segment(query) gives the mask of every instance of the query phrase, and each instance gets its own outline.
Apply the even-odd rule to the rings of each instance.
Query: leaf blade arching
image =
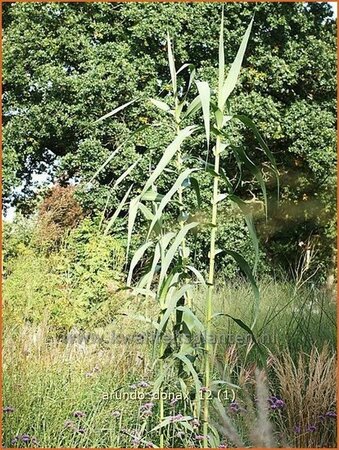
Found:
[[[136,99],[134,99],[116,108],[110,112],[101,117],[94,122],[97,123],[110,117],[116,114],[130,105],[136,101]]]
[[[149,248],[153,245],[153,241],[148,241],[140,246],[136,251],[134,254],[130,264],[130,267],[126,283],[129,288],[131,285],[132,278],[134,269],[143,256],[147,250]]]
[[[231,66],[230,70],[219,95],[218,104],[219,110],[223,111],[226,102],[228,98],[233,91],[236,85],[240,72],[243,60],[254,19],[253,18],[250,22],[244,35],[236,56]]]
[[[96,171],[89,181],[88,183],[92,183],[93,181],[98,175],[110,162],[119,151],[123,148],[124,144],[122,144],[118,146],[105,161]]]
[[[166,329],[167,323],[171,315],[175,311],[178,301],[193,287],[189,284],[184,284],[180,289],[173,293],[166,305],[166,309],[160,321],[155,339],[154,343],[154,347],[156,347],[159,341],[160,337]]]
[[[260,297],[259,289],[255,280],[253,274],[249,265],[242,255],[234,251],[226,249],[222,251],[228,254],[233,257],[233,258],[237,263],[242,271],[246,276],[250,282],[255,299],[256,304],[254,320],[250,328],[253,329],[257,319],[259,311]]]
[[[151,285],[154,275],[155,272],[159,262],[161,254],[161,248],[166,249],[168,245],[171,240],[175,235],[175,233],[173,232],[169,232],[162,236],[161,236],[160,240],[156,243],[153,260],[152,262],[151,269],[141,281],[138,286],[142,288],[143,287],[147,284],[147,289],[150,290]]]
[[[173,93],[176,97],[177,93],[177,84],[176,73],[174,55],[173,56],[172,46],[169,34],[168,32],[167,37],[168,55],[168,59],[171,77],[173,90]]]
[[[193,378],[195,386],[197,403],[197,409],[198,415],[200,412],[200,407],[199,394],[201,386],[201,383],[199,379],[198,375],[191,362],[187,357],[187,356],[181,353],[178,353],[173,356],[181,360],[187,367]]]
[[[253,271],[256,272],[257,267],[259,259],[259,243],[258,239],[253,220],[253,215],[247,203],[237,196],[233,194],[229,194],[229,198],[232,202],[237,204],[239,208],[242,212],[251,238],[255,253],[255,261]]]
[[[201,101],[205,129],[206,135],[207,145],[207,149],[209,148],[210,138],[210,88],[207,82],[204,82],[196,81],[196,83]]]
[[[161,269],[159,284],[160,285],[161,285],[163,280],[172,261],[179,246],[182,242],[184,238],[189,231],[197,226],[198,226],[198,222],[192,222],[183,226],[183,227],[177,234],[173,242],[165,256],[164,259]]]
[[[133,183],[126,192],[124,196],[113,215],[110,219],[105,229],[104,233],[106,236],[109,230],[110,229],[120,213],[126,202],[133,187]]]
[[[219,93],[221,93],[224,81],[225,64],[224,47],[224,5],[222,6],[221,23],[220,27],[219,48],[219,70],[218,89],[218,95],[220,95]]]
[[[161,217],[162,212],[178,189],[182,184],[185,179],[193,172],[198,169],[185,169],[178,177],[177,179],[170,190],[164,196],[160,203],[148,230],[147,238],[147,240],[150,235],[152,231],[155,224]]]
[[[127,241],[126,257],[126,261],[128,260],[128,256],[132,237],[132,233],[137,214],[139,205],[140,197],[141,196],[138,196],[131,199],[129,208],[128,219]]]
[[[236,153],[238,158],[240,162],[244,164],[247,169],[251,172],[258,182],[260,186],[263,196],[264,200],[265,214],[267,218],[267,204],[268,206],[267,196],[266,185],[262,175],[261,171],[258,167],[249,157],[245,151],[242,147],[235,147],[231,146],[232,150]]]
[[[169,105],[162,101],[155,99],[151,98],[150,101],[153,105],[162,110],[166,112],[169,112],[171,108],[170,107]]]
[[[156,180],[162,173],[164,169],[169,163],[177,151],[184,140],[188,137],[195,131],[196,127],[194,126],[188,126],[179,132],[174,140],[166,149],[162,157],[154,170],[148,179],[142,191],[141,196],[153,185]]]
[[[260,132],[252,120],[248,117],[244,115],[235,115],[234,118],[239,120],[247,127],[251,129],[255,136],[263,151],[268,158],[271,163],[276,177],[277,185],[278,199],[279,197],[280,186],[279,177],[279,172],[277,167],[275,158],[261,134]]]

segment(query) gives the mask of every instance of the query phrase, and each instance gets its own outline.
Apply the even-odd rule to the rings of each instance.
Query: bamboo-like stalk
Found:
[[[207,439],[209,420],[209,400],[210,378],[210,360],[211,348],[210,338],[212,314],[212,302],[214,286],[215,251],[215,247],[217,231],[217,201],[219,186],[219,179],[218,175],[220,162],[220,150],[221,140],[219,135],[216,140],[215,153],[214,170],[216,174],[213,181],[212,210],[212,225],[210,237],[209,269],[206,303],[205,322],[205,330],[206,334],[205,339],[205,377],[204,384],[206,391],[204,394],[204,408],[203,421],[204,419],[203,428],[204,440],[203,442],[204,448],[208,448],[208,437]]]
[[[162,393],[163,393],[162,384],[159,388],[159,418],[161,423],[164,419],[164,401]],[[164,342],[162,338],[161,338],[160,342],[160,346],[159,350],[160,354],[160,373],[164,373],[164,362],[162,358],[164,351]],[[164,448],[164,436],[163,429],[161,429],[160,438],[160,448]],[[160,320],[162,319],[164,307],[164,302],[162,298],[161,300],[160,307],[161,309]],[[162,245],[160,249],[162,256],[161,254],[161,259],[163,256],[163,252]]]
[[[179,210],[179,214],[182,215],[184,210],[183,205],[183,189],[181,185],[178,189]],[[177,155],[177,165],[178,173],[180,174],[183,165],[182,164],[182,159],[181,148],[179,147]],[[192,301],[191,297],[189,293],[185,293],[185,297],[187,304],[187,305],[190,309],[192,306]],[[186,240],[187,239],[183,238],[182,243],[182,250],[183,258],[186,252]],[[183,222],[182,217],[179,221],[180,227],[181,230],[183,227]],[[179,124],[177,123],[176,129],[177,133],[178,134],[179,134],[180,128]],[[177,109],[177,104],[176,107]]]

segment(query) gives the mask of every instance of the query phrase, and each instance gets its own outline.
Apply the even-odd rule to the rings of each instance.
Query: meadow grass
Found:
[[[81,330],[74,331],[63,339],[56,339],[53,330],[49,328],[47,314],[43,322],[18,328],[6,326],[4,332],[4,365],[3,394],[5,411],[3,417],[3,446],[8,447],[138,447],[159,446],[157,431],[150,432],[157,424],[158,401],[151,400],[152,384],[155,374],[152,365],[152,335],[145,339],[146,333],[152,330],[151,326],[138,320],[138,312],[152,318],[152,304],[140,303],[132,309],[133,301],[122,306],[120,312],[108,327],[89,330],[92,334],[86,336]],[[275,440],[281,446],[320,443],[324,446],[335,446],[334,417],[326,417],[326,413],[335,411],[335,305],[322,289],[305,288],[296,294],[291,283],[265,280],[261,283],[262,305],[256,328],[261,332],[262,343],[268,351],[268,388],[271,394],[284,399],[285,407],[269,413]],[[237,384],[241,389],[236,394],[235,407],[230,398],[222,400],[222,408],[228,415],[242,441],[251,446],[253,436],[248,424],[248,416],[252,403],[255,411],[254,393],[256,357],[244,330],[227,317],[220,316],[214,321],[212,330],[218,338],[226,335],[226,340],[213,345],[215,362],[211,380],[219,379]],[[214,297],[215,311],[226,311],[236,317],[241,315],[244,321],[251,320],[251,289],[240,281],[232,284],[219,284]],[[170,423],[165,434],[166,446],[202,447],[201,432],[198,423],[193,432],[183,430],[177,423]],[[324,416],[327,442],[318,440],[323,433],[307,430],[313,425],[314,416]],[[173,405],[170,400],[165,400],[165,416],[187,413]],[[203,316],[204,293],[198,290],[193,298],[194,305]],[[211,409],[211,420],[223,431],[223,420],[217,410]],[[221,434],[228,446],[236,446],[225,430]],[[300,385],[307,393],[308,400],[299,401]],[[313,411],[313,417],[305,416],[301,423],[301,413],[305,408]],[[296,437],[294,428],[300,425],[304,430]],[[328,367],[322,377],[318,374],[321,367]],[[303,321],[295,314],[296,310],[305,317]],[[136,391],[141,398],[131,398]],[[293,372],[293,364],[301,369]],[[142,407],[151,401],[155,405]],[[137,340],[138,333],[144,337]],[[317,395],[310,395],[318,389]]]

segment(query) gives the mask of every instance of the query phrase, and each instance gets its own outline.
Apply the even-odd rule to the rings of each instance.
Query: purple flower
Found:
[[[314,425],[310,425],[309,427],[308,425],[307,431],[310,432],[315,432],[317,429],[318,428]]]
[[[3,412],[6,413],[12,413],[14,412],[14,408],[10,406],[5,406],[7,407],[3,407]]]
[[[80,411],[75,411],[73,414],[74,417],[79,418],[83,418],[87,415],[84,412]]]
[[[151,416],[152,414],[152,409],[154,405],[154,403],[150,402],[149,403],[145,403],[145,404],[140,406],[140,410],[142,414],[142,415],[147,416]]]
[[[301,428],[299,425],[294,427],[294,431],[296,434],[300,434],[301,432]]]
[[[170,416],[170,422],[175,422],[179,421],[184,417],[183,415],[179,413],[180,414],[178,414],[174,416]]]
[[[74,422],[70,420],[66,420],[64,423],[64,427],[70,429],[76,428],[75,427],[75,426]]]
[[[323,422],[325,419],[325,415],[321,414],[322,415],[318,415],[320,416],[318,417],[320,422]]]
[[[171,405],[169,406],[174,406],[178,401],[179,399],[176,397],[172,399],[169,404]]]
[[[121,415],[120,411],[116,410],[117,411],[113,411],[111,415],[114,417],[120,417]]]
[[[275,396],[271,396],[268,400],[269,404],[270,404],[270,408],[271,410],[275,410],[284,408],[285,404],[285,402],[281,399]]]
[[[31,440],[30,436],[27,434],[25,434],[21,436],[21,438],[22,442],[27,443],[29,443]]]
[[[240,408],[239,404],[236,402],[231,402],[229,406],[230,411],[234,413],[235,413],[239,412]]]
[[[150,386],[150,385],[148,382],[144,381],[140,381],[137,386],[142,388],[146,388]]]
[[[75,431],[79,434],[84,434],[85,433],[85,429],[81,428],[80,428]]]
[[[134,439],[133,437],[132,444],[135,445],[139,445],[140,443],[140,439],[135,437]]]
[[[229,447],[225,444],[220,444],[218,448],[227,448]]]
[[[200,391],[203,392],[208,392],[209,391],[208,387],[204,387],[204,386],[200,388]]]
[[[151,402],[147,402],[149,403],[146,403],[139,408],[143,409],[152,409],[154,405],[155,404]]]
[[[275,403],[275,405],[276,405],[278,409],[282,409],[285,405],[285,402],[283,400],[279,399],[277,399]]]
[[[325,417],[331,418],[335,418],[337,417],[337,413],[334,411],[328,411],[325,415],[327,416]]]
[[[147,447],[152,448],[156,447],[155,446],[155,444],[151,442],[147,442],[146,446],[147,444]]]
[[[200,441],[204,440],[206,436],[204,435],[195,435],[195,440]]]

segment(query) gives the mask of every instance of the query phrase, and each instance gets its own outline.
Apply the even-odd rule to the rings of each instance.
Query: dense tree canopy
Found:
[[[82,200],[84,208],[94,213],[103,211],[110,185],[130,164],[131,160],[143,156],[133,176],[135,190],[142,185],[149,166],[153,163],[171,137],[171,132],[152,127],[144,129],[131,138],[131,132],[159,121],[159,114],[150,103],[139,100],[111,120],[95,123],[96,119],[118,106],[132,99],[163,98],[170,95],[169,73],[167,65],[166,36],[168,30],[174,41],[177,67],[184,63],[192,63],[212,84],[216,82],[220,4],[60,3],[15,3],[4,5],[3,77],[4,153],[4,201],[25,205],[32,196],[32,174],[47,173],[62,184],[70,180],[82,186]],[[232,109],[252,118],[265,137],[276,158],[281,176],[281,200],[279,208],[271,204],[271,218],[268,223],[259,223],[261,236],[272,256],[285,257],[295,254],[296,244],[312,235],[319,236],[327,251],[331,244],[335,200],[336,33],[332,10],[327,3],[225,3],[225,52],[227,61],[232,61],[249,20],[255,12],[255,21],[240,81],[233,98]],[[90,189],[86,183],[115,148],[126,141],[123,149],[101,173]],[[109,204],[108,215],[113,211],[130,182],[127,178]],[[244,138],[257,161],[261,158],[248,133]],[[194,142],[197,156],[202,154],[201,139]],[[23,189],[14,194],[12,189],[21,185]],[[270,188],[273,196],[276,186],[272,181]],[[235,132],[231,139],[240,139]],[[253,196],[258,193],[253,185]]]

